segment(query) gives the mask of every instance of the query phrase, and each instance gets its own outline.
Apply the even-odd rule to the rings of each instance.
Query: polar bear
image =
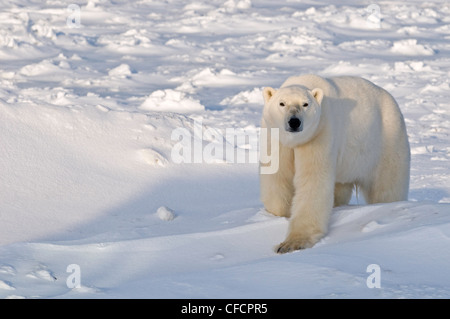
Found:
[[[349,204],[354,186],[360,190],[368,204],[408,200],[410,165],[410,149],[404,119],[394,98],[386,91],[367,80],[357,77],[341,77],[325,78],[315,75],[302,75],[288,78],[277,91],[269,86],[263,89],[264,105],[262,120],[262,128],[268,128],[267,147],[270,153],[270,129],[277,128],[279,133],[278,150],[278,170],[272,174],[260,173],[261,199],[267,211],[278,216],[290,217],[288,237],[275,249],[279,254],[311,247],[321,239],[327,231],[329,218],[333,207]],[[261,167],[268,164],[259,163]]]

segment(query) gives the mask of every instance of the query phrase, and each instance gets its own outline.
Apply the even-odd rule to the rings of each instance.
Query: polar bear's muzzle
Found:
[[[302,119],[296,116],[291,116],[293,117],[290,117],[287,123],[287,125],[286,130],[290,132],[301,132],[303,129],[303,123]]]

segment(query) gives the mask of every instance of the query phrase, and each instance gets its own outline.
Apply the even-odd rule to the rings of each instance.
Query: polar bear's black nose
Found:
[[[294,131],[297,131],[300,126],[301,126],[301,122],[299,118],[295,117],[291,117],[288,122],[289,127]]]

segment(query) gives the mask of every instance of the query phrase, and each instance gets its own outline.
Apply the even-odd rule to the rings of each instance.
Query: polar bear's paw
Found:
[[[279,254],[291,252],[298,250],[309,248],[313,247],[319,240],[323,235],[322,233],[308,236],[303,235],[295,236],[288,236],[285,241],[278,245],[275,250]]]

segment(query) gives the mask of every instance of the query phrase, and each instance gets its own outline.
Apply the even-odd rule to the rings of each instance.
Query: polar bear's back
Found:
[[[305,74],[307,75],[295,76],[289,77],[282,85],[281,87],[286,87],[294,85],[300,85],[305,87],[311,90],[317,87],[322,89],[326,95],[333,94],[332,90],[334,89],[332,83],[330,83],[328,79],[312,74]]]
[[[312,74],[307,74],[305,75],[289,77],[280,87],[285,87],[295,85],[301,85],[311,90],[315,88],[320,88],[323,90],[326,97],[337,98],[358,98],[358,100],[366,97],[372,99],[374,97],[378,98],[383,97],[390,97],[389,93],[380,87],[365,79],[360,77],[348,76],[343,76],[326,78]]]
[[[397,103],[390,93],[364,78],[351,76],[343,76],[326,78],[316,75],[308,74],[306,75],[290,77],[283,83],[281,87],[300,85],[305,87],[311,90],[315,88],[321,88],[324,93],[324,98],[322,104],[333,113],[338,112],[340,116],[344,114],[355,116],[356,114],[361,118],[366,118],[367,123],[367,117],[380,117],[396,125],[404,121]],[[355,106],[358,110],[355,115],[354,108]]]

